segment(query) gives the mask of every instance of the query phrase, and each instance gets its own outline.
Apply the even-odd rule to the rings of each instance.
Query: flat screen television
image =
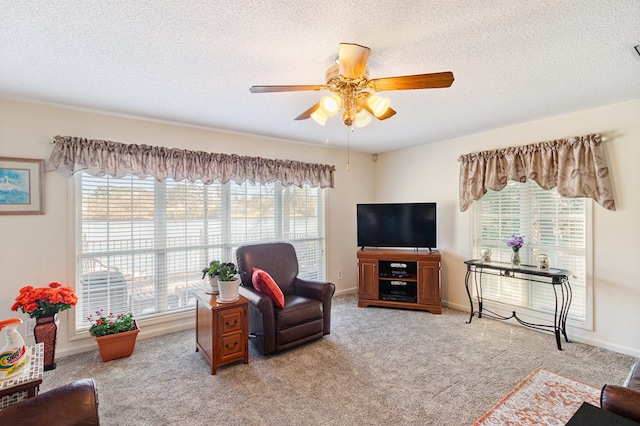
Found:
[[[380,204],[357,204],[357,245],[361,247],[392,247],[423,248],[436,249],[436,202],[429,203],[402,203]]]

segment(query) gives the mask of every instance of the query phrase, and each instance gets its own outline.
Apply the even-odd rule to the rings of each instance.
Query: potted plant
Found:
[[[57,330],[59,322],[57,316],[58,312],[69,309],[77,303],[78,299],[72,288],[63,285],[57,282],[51,282],[48,287],[40,288],[35,288],[31,286],[26,286],[21,288],[15,302],[11,307],[11,310],[16,311],[20,310],[36,320],[36,324],[34,328],[34,336],[36,343],[43,343],[44,347],[44,370],[50,370],[56,367],[54,360],[57,336]]]
[[[115,315],[112,313],[105,315],[102,310],[96,311],[96,316],[91,315],[87,318],[92,324],[89,330],[90,335],[95,337],[99,348],[101,358],[103,362],[109,361],[115,359],[130,356],[134,349],[139,329],[135,320],[131,312]]]
[[[218,281],[220,268],[222,263],[216,260],[210,262],[209,266],[202,270],[203,274],[203,279],[208,276],[208,280],[210,288],[210,290],[206,292],[209,294],[219,294]]]
[[[238,298],[238,289],[241,282],[239,275],[245,272],[240,270],[239,270],[235,264],[231,262],[220,264],[218,268],[218,279],[219,295],[217,300],[220,302],[235,302]]]

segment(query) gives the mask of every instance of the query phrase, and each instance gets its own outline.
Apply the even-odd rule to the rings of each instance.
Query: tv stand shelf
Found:
[[[358,267],[358,307],[364,307],[373,306],[423,310],[438,314],[442,313],[440,290],[440,255],[438,251],[403,249],[386,249],[364,248],[357,251]]]

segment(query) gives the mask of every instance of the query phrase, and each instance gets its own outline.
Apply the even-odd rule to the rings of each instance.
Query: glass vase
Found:
[[[511,258],[511,263],[513,267],[519,266],[520,264],[520,257],[519,250],[513,250]]]

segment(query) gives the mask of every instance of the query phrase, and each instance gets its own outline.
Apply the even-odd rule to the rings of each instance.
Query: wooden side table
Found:
[[[246,365],[249,361],[248,344],[248,300],[240,295],[237,301],[229,303],[217,302],[216,295],[209,295],[199,291],[196,300],[197,305],[196,314],[196,351],[200,351],[211,366],[211,374],[215,375],[218,367],[224,365],[243,360]]]
[[[44,346],[42,342],[38,344],[26,347],[29,360],[29,371],[14,378],[0,381],[0,410],[6,407],[22,400],[36,396],[43,378],[44,361]]]

